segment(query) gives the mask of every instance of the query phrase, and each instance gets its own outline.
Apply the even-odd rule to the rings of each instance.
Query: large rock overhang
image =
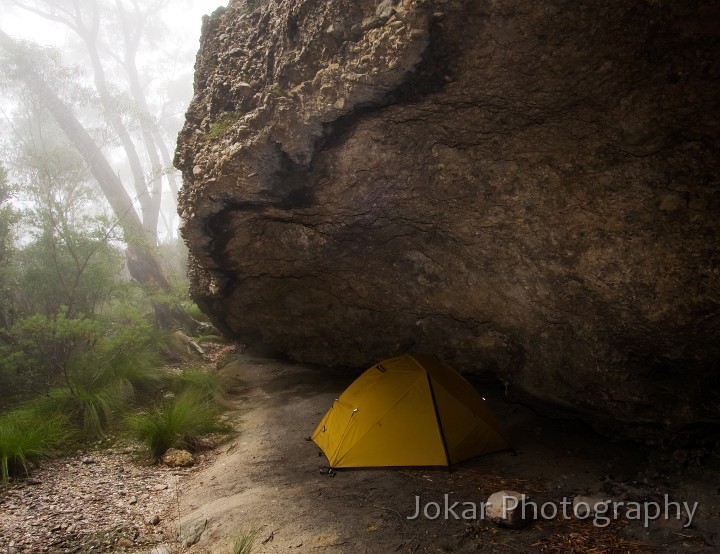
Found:
[[[302,362],[361,367],[402,352],[433,352],[466,372],[494,372],[512,395],[567,408],[600,425],[611,425],[637,437],[660,438],[720,420],[720,216],[718,101],[720,7],[711,3],[645,2],[524,2],[268,0],[234,2],[205,20],[195,79],[195,94],[180,138],[175,162],[185,175],[180,206],[184,237],[190,250],[192,294],[218,327],[232,337],[265,345]]]

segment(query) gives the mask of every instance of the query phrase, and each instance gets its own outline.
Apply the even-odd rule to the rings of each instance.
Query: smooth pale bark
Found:
[[[39,76],[29,72],[22,76],[25,82],[40,98],[42,102],[60,128],[84,159],[115,214],[122,229],[127,246],[126,253],[128,271],[134,280],[153,289],[168,292],[171,288],[159,259],[154,250],[152,239],[147,233],[134,208],[132,201],[121,182],[98,146],[70,109]],[[162,301],[152,301],[157,325],[162,328],[180,327],[190,332],[197,330],[199,323],[180,309],[175,308]],[[0,43],[9,38],[0,30]]]
[[[135,102],[140,112],[138,118],[142,137],[151,167],[149,194],[149,200],[154,216],[155,227],[157,228],[159,213],[161,208],[163,167],[161,163],[153,127],[153,117],[150,112],[137,69],[137,51],[142,33],[142,23],[136,20],[137,25],[132,25],[128,20],[127,14],[121,2],[116,1],[117,12],[121,22],[121,28],[123,36],[124,55],[121,61],[128,76],[131,96]]]
[[[114,212],[124,232],[125,239],[128,245],[128,268],[132,277],[141,283],[147,283],[163,290],[169,290],[169,285],[155,253],[152,249],[155,239],[144,226],[137,214],[134,206],[122,183],[95,142],[72,112],[45,83],[33,75],[31,85],[42,97],[48,110],[63,132],[83,157]]]
[[[111,97],[108,91],[103,70],[94,40],[90,37],[84,37],[93,67],[95,84],[99,94],[105,116],[114,131],[119,138],[124,151],[133,176],[133,183],[142,214],[142,222],[147,232],[157,241],[158,206],[153,202],[148,190],[141,162],[133,141],[127,129],[120,118],[111,105]]]
[[[154,137],[162,158],[163,167],[166,168],[167,172],[165,176],[167,179],[170,191],[175,205],[177,205],[178,197],[178,187],[174,172],[173,161],[166,143],[162,137],[159,130],[156,125],[153,132]]]

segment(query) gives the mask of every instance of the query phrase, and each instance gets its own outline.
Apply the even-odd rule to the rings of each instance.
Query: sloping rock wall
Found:
[[[195,79],[195,95],[179,140],[175,163],[185,175],[180,210],[191,257],[192,296],[228,335],[269,346],[295,359],[323,364],[365,366],[381,358],[404,352],[433,352],[465,371],[496,373],[512,395],[568,407],[600,425],[613,422],[635,436],[668,436],[697,424],[720,422],[720,182],[718,97],[720,6],[701,2],[546,1],[332,0],[237,0],[205,20]]]

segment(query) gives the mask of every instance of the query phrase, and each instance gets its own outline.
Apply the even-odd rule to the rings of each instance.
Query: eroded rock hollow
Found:
[[[492,372],[506,384],[508,394],[566,407],[601,425],[613,424],[631,435],[661,437],[720,420],[720,182],[718,99],[720,4],[698,2],[610,1],[246,0],[234,1],[205,20],[196,67],[195,93],[177,149],[176,164],[184,174],[180,211],[191,256],[192,295],[223,331],[242,340],[264,344],[303,362],[360,367],[403,352],[433,352],[464,371]]]

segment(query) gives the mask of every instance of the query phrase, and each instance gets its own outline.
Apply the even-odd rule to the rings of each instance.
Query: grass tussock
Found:
[[[219,420],[219,408],[211,402],[203,392],[195,390],[189,390],[167,400],[160,408],[149,411],[144,411],[128,416],[127,423],[132,435],[145,444],[153,456],[158,459],[170,448],[183,448],[193,450],[197,448],[199,438],[209,433],[227,431],[226,427]]]
[[[82,431],[83,435],[89,439],[104,438],[109,428],[126,409],[133,396],[133,392],[126,382],[119,380],[103,384],[75,383],[71,386],[62,387],[51,390],[46,398],[42,399],[41,404],[45,413],[61,413],[68,416],[72,424]]]
[[[0,414],[0,479],[6,484],[11,476],[21,472],[27,473],[30,466],[44,459],[51,458],[59,454],[66,448],[73,438],[73,432],[66,419],[60,416],[49,417],[39,412],[28,409],[21,409]]]
[[[234,542],[232,553],[235,554],[251,554],[258,534],[258,530],[244,531]]]
[[[34,316],[23,319],[23,324],[6,331],[13,340],[0,345],[0,400],[11,399],[17,409],[0,414],[0,478],[3,482],[36,466],[44,459],[60,454],[71,439],[77,444],[88,445],[126,431],[128,423],[133,435],[145,443],[157,459],[170,447],[199,450],[203,435],[226,430],[219,420],[221,408],[226,407],[226,385],[219,376],[192,365],[178,373],[164,364],[162,348],[169,334],[153,326],[146,313],[136,310],[129,303],[109,307],[100,314],[72,318],[64,307],[54,316]],[[5,389],[7,375],[20,376],[25,384],[11,390]]]
[[[142,354],[136,358],[115,360],[106,372],[106,382],[122,382],[127,389],[131,391],[132,396],[138,400],[143,401],[152,399],[162,385],[165,375],[161,368],[162,362],[155,351]]]
[[[47,394],[35,402],[38,410],[46,414],[62,414],[68,417],[71,423],[89,439],[104,438],[111,429],[129,409],[135,400],[139,389],[146,393],[151,389],[149,382],[161,383],[157,370],[142,367],[133,368],[129,365],[121,368],[107,367],[97,370],[85,369],[77,372],[62,385],[49,390]]]

